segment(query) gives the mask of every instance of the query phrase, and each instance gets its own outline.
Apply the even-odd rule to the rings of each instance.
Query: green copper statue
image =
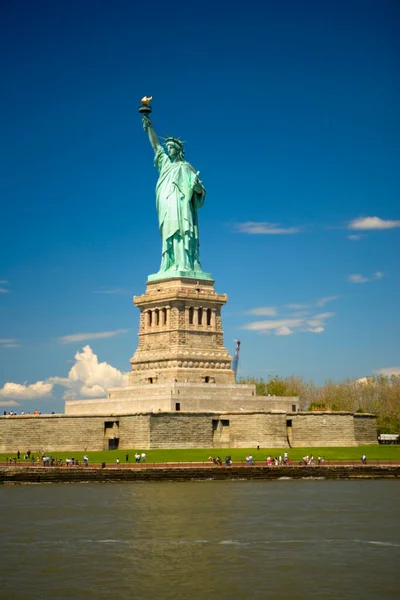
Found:
[[[203,206],[205,199],[206,191],[202,182],[199,178],[199,174],[184,158],[184,149],[183,144],[179,139],[172,137],[167,138],[165,142],[167,153],[163,149],[150,121],[149,114],[151,110],[149,105],[150,99],[145,97],[142,101],[141,113],[144,130],[148,133],[150,143],[155,153],[154,163],[159,172],[159,176],[156,187],[156,205],[162,242],[162,253],[161,264],[159,272],[149,276],[148,281],[163,279],[171,277],[187,277],[199,279],[212,279],[211,274],[202,272],[199,255],[199,234],[197,210]]]

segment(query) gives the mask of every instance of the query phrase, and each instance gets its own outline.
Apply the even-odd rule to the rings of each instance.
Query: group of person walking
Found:
[[[135,458],[135,463],[145,463],[146,461],[146,453],[143,451],[142,453],[136,452],[134,456]],[[125,456],[125,462],[128,463],[129,463],[129,453],[126,453]],[[116,460],[117,465],[118,464],[120,464],[120,460],[118,457]]]

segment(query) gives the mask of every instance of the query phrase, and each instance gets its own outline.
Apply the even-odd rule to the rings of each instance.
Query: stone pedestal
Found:
[[[253,410],[270,411],[272,407],[269,397],[256,397],[254,385],[232,384],[206,384],[165,382],[150,385],[146,384],[136,384],[124,387],[108,388],[108,398],[102,399],[74,400],[66,401],[66,414],[72,415],[102,415],[111,414],[115,415],[141,413],[176,412],[195,413],[236,410]]]
[[[140,310],[139,345],[131,360],[132,370],[129,379],[129,385],[175,382],[182,383],[197,383],[234,384],[235,380],[231,365],[231,357],[224,346],[221,313],[221,308],[227,301],[227,295],[215,293],[213,280],[199,280],[184,278],[171,278],[158,281],[148,281],[145,295],[134,296],[134,303]]]

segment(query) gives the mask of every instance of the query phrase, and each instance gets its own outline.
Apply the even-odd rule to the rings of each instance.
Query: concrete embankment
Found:
[[[184,467],[153,467],[136,469],[120,468],[28,467],[0,467],[0,484],[44,483],[117,482],[169,481],[246,479],[247,480],[275,480],[283,478],[299,479],[312,478],[337,479],[389,479],[400,478],[400,465],[361,465],[357,466],[343,465],[327,466],[291,466],[273,467],[257,466],[207,467],[197,466]]]

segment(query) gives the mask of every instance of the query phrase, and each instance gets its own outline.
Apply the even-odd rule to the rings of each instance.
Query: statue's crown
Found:
[[[178,146],[181,151],[184,152],[184,141],[178,138],[175,138],[174,136],[170,136],[166,138],[164,138],[165,145],[169,144],[167,143],[172,143],[177,146]]]

